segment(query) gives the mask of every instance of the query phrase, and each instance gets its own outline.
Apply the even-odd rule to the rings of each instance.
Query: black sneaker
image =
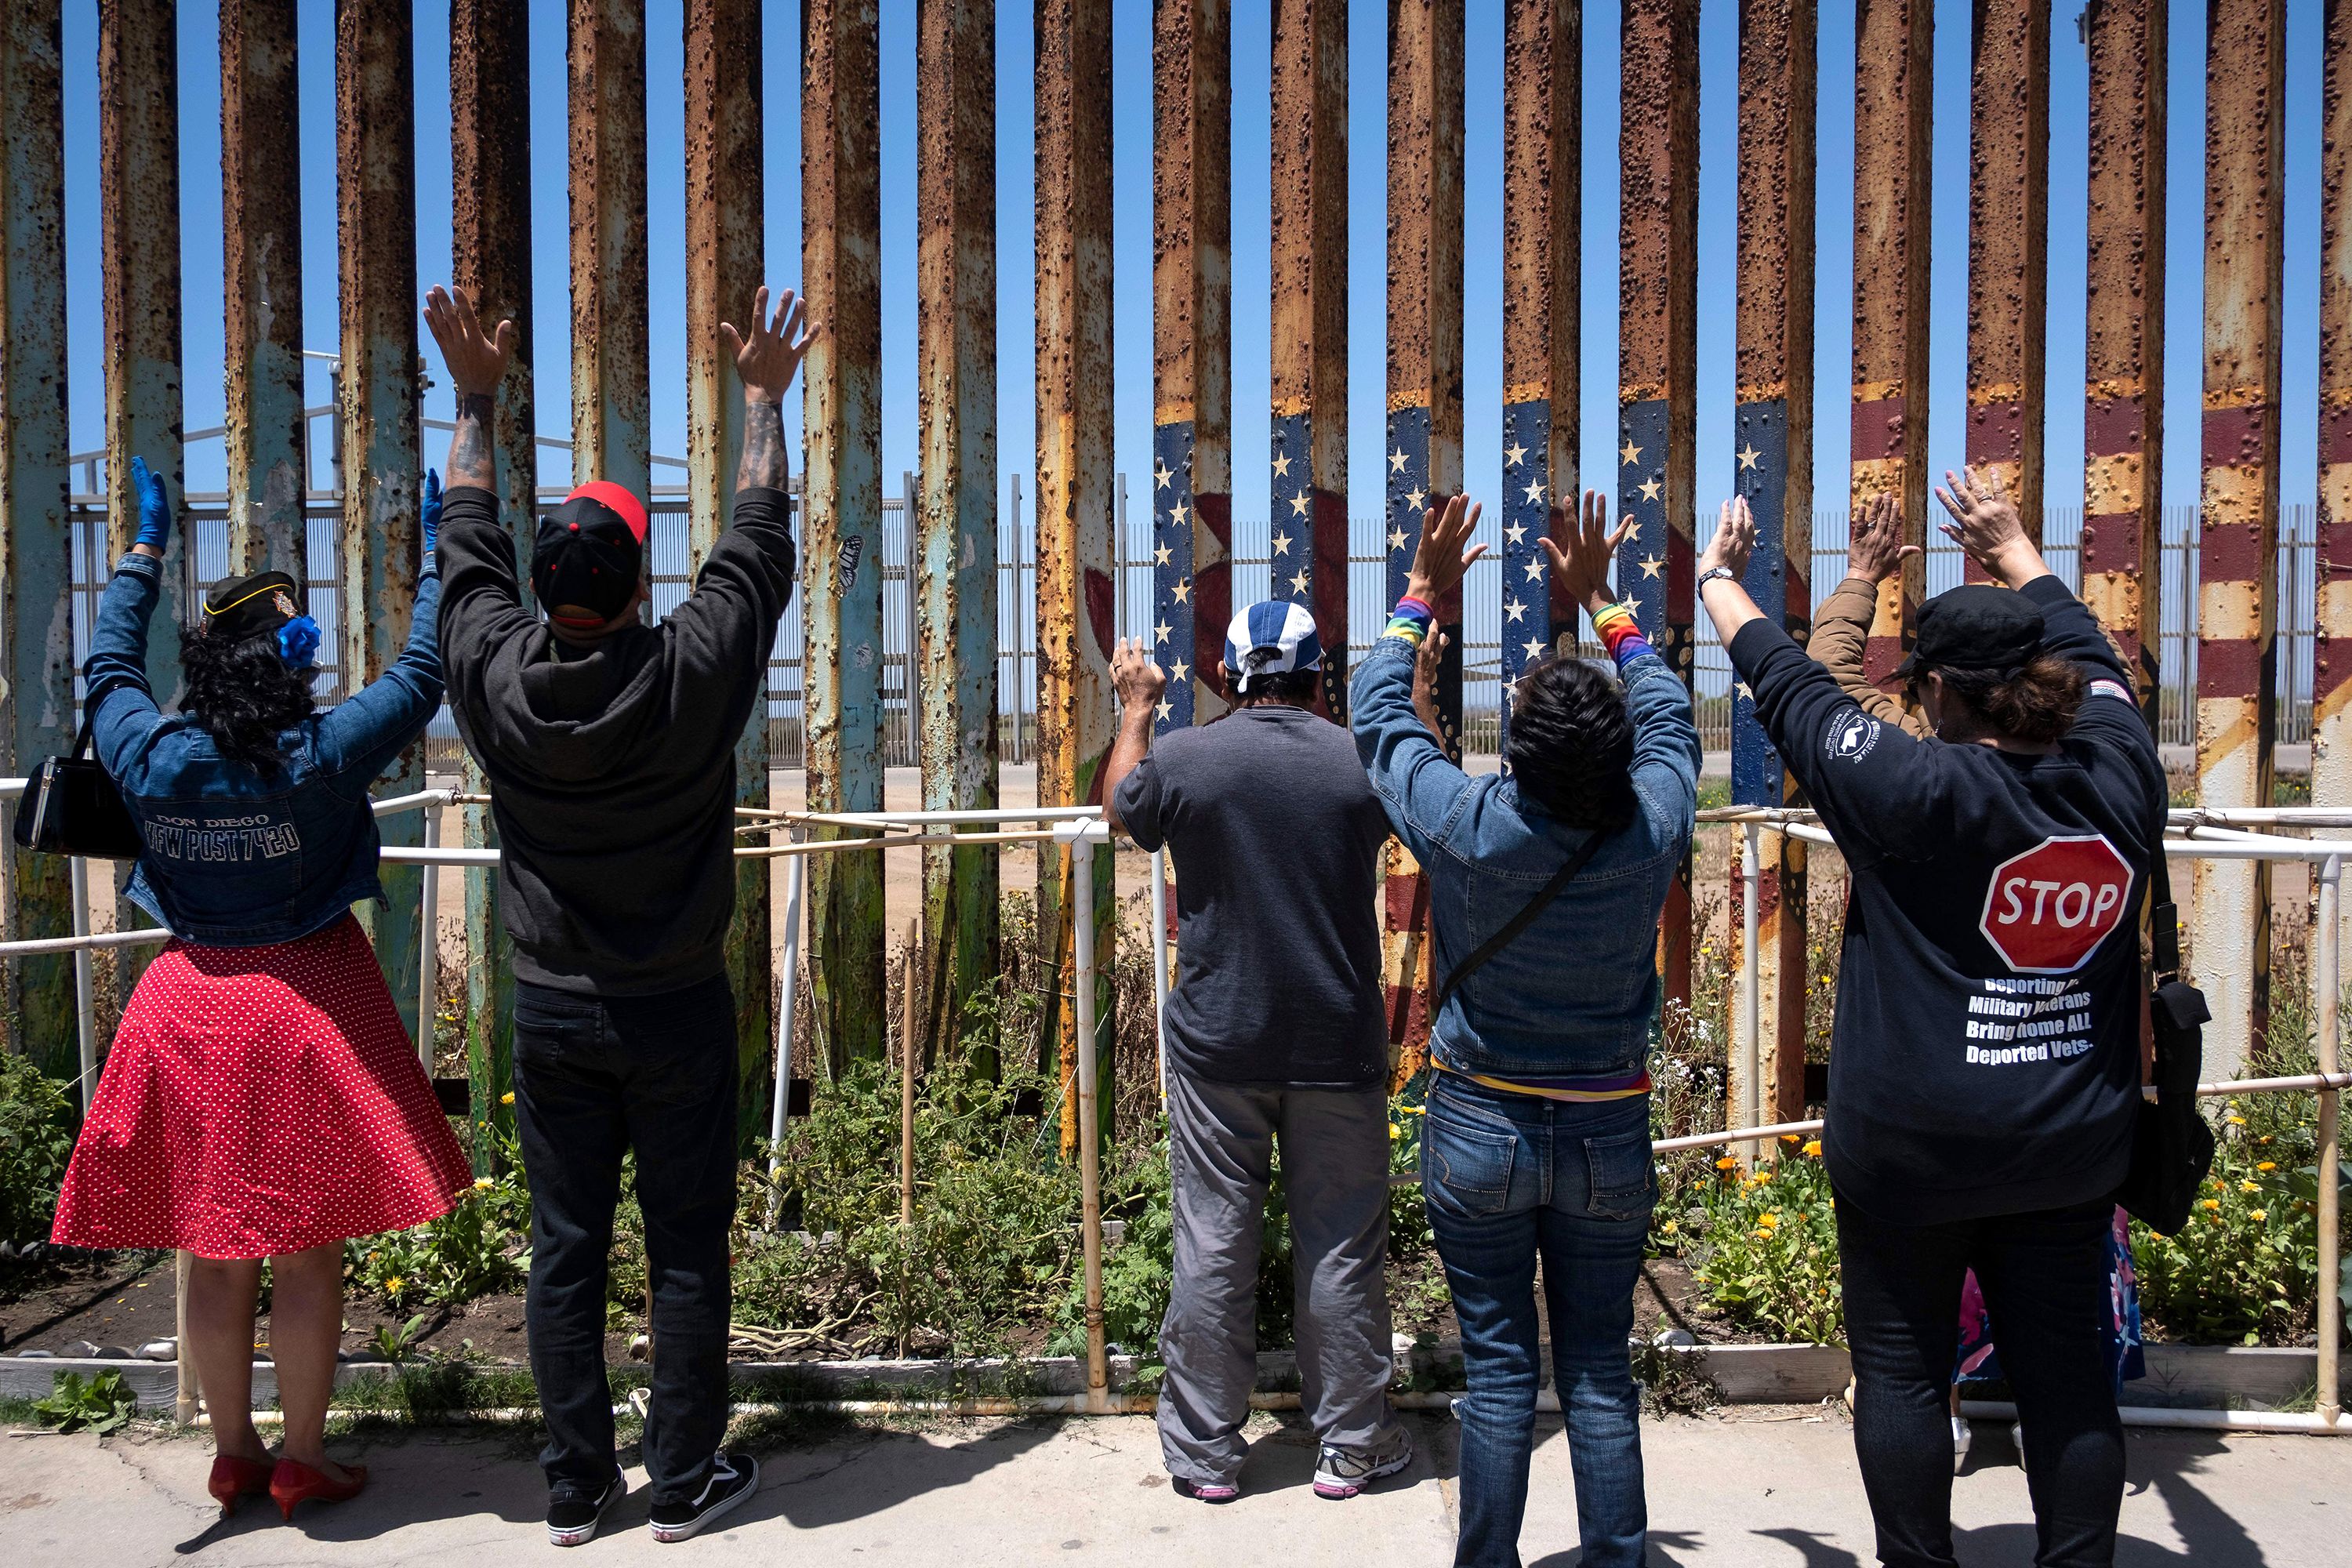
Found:
[[[617,1471],[601,1495],[593,1497],[568,1490],[552,1495],[547,1513],[547,1527],[550,1543],[560,1548],[582,1545],[594,1537],[606,1512],[625,1495],[627,1489],[625,1477]]]
[[[648,1521],[655,1541],[668,1543],[688,1539],[750,1496],[757,1489],[758,1463],[748,1456],[738,1457],[722,1450],[713,1455],[711,1472],[698,1494],[689,1500],[654,1503]]]

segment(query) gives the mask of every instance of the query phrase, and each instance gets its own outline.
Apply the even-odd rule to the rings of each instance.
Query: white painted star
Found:
[[[1307,573],[1302,570],[1292,578],[1292,585],[1294,593],[1304,594],[1307,590],[1309,580]]]
[[[1162,622],[1155,625],[1155,641],[1165,644],[1169,639],[1171,629],[1168,624]]]
[[[1171,547],[1164,545],[1158,545],[1154,552],[1154,565],[1163,566],[1171,563]]]
[[[1183,659],[1177,659],[1172,661],[1170,667],[1170,672],[1173,679],[1181,683],[1188,678],[1189,665]]]
[[[1157,488],[1167,488],[1174,474],[1163,463],[1156,467],[1155,476]]]
[[[1189,602],[1190,585],[1188,581],[1180,580],[1171,589],[1171,597],[1177,603],[1181,604]]]
[[[1390,460],[1392,472],[1402,472],[1407,460],[1407,455],[1400,449],[1390,453]]]
[[[1527,563],[1527,578],[1530,581],[1539,581],[1542,574],[1542,564],[1539,560],[1530,559]]]
[[[1388,548],[1392,551],[1402,551],[1407,543],[1407,537],[1402,530],[1392,528],[1387,538]]]
[[[1427,499],[1427,492],[1417,489],[1407,493],[1406,499],[1410,506],[1416,510],[1423,509]]]
[[[1158,703],[1156,708],[1157,717],[1161,721],[1167,721],[1172,714],[1172,704],[1164,700]]]
[[[1181,499],[1171,508],[1171,520],[1173,526],[1183,527],[1186,523],[1187,505]]]
[[[1643,449],[1631,442],[1629,437],[1626,445],[1620,450],[1621,463],[1624,466],[1631,466],[1638,461]]]
[[[1626,595],[1618,602],[1638,619],[1642,603],[1639,598],[1632,595]]]
[[[1761,454],[1750,445],[1744,445],[1737,455],[1739,466],[1743,469],[1754,468]]]
[[[1544,644],[1538,639],[1531,638],[1522,646],[1528,660],[1538,659],[1543,655]]]
[[[1290,536],[1282,532],[1276,532],[1272,537],[1272,544],[1275,554],[1286,554],[1292,542]]]
[[[1522,602],[1516,599],[1507,599],[1503,607],[1507,619],[1514,622],[1520,620],[1524,616],[1528,606]]]
[[[1505,531],[1507,539],[1510,544],[1516,545],[1521,542],[1527,531],[1525,526],[1515,522],[1506,528]]]
[[[1295,515],[1307,516],[1309,512],[1309,499],[1306,491],[1302,490],[1289,500]]]
[[[1505,451],[1507,466],[1516,467],[1524,460],[1527,449],[1523,444],[1515,443]]]
[[[1654,579],[1658,577],[1664,563],[1658,558],[1651,557],[1643,559],[1641,565],[1645,577]]]
[[[1641,525],[1636,522],[1628,526],[1626,535],[1627,542],[1638,542],[1641,537]]]
[[[1661,479],[1654,476],[1640,487],[1640,493],[1645,500],[1654,501],[1659,499],[1662,489]]]
[[[1530,503],[1541,503],[1545,486],[1539,482],[1531,481],[1525,489],[1523,499]]]
[[[1273,475],[1277,478],[1286,477],[1291,461],[1286,453],[1277,453],[1273,459]]]

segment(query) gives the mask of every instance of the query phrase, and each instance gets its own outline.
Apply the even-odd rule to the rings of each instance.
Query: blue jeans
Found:
[[[1423,1193],[1462,1331],[1468,1393],[1461,1401],[1459,1568],[1517,1568],[1539,1369],[1538,1321],[1532,1283],[1541,1256],[1558,1389],[1566,1421],[1585,1568],[1617,1568],[1643,1562],[1647,1510],[1628,1338],[1650,1210],[1654,1201],[1646,1096],[1588,1105],[1493,1090],[1443,1070],[1432,1078],[1423,1137]]]

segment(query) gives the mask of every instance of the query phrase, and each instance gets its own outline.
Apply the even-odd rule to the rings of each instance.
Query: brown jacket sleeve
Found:
[[[1864,652],[1870,626],[1875,614],[1876,587],[1865,579],[1848,576],[1815,612],[1806,652],[1834,678],[1841,689],[1874,718],[1895,724],[1916,739],[1928,734],[1924,721],[1906,710],[1902,704],[1867,680],[1864,674]]]

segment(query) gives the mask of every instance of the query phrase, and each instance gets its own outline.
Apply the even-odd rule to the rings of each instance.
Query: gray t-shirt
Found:
[[[1380,850],[1390,828],[1346,730],[1300,708],[1269,705],[1238,709],[1210,726],[1165,734],[1118,788],[1115,805],[1129,833],[1148,850],[1167,847],[1175,863],[1180,969],[1163,1016],[1170,1065],[1192,1078],[1213,1082],[1358,1088],[1383,1079],[1387,1062],[1376,904]]]

